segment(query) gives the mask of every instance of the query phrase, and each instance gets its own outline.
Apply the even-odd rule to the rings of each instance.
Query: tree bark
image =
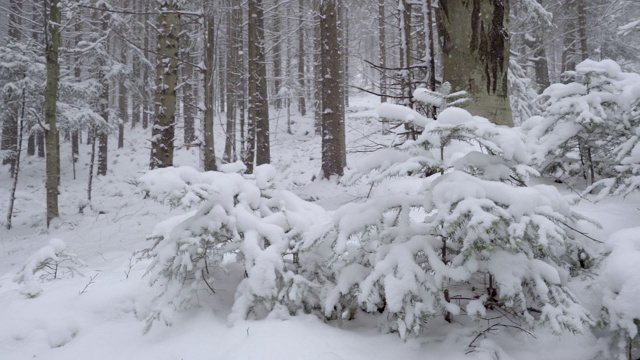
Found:
[[[165,10],[158,16],[158,50],[156,66],[156,81],[154,113],[155,118],[152,130],[150,169],[173,166],[176,108],[176,92],[178,73],[179,38],[181,29],[181,22],[179,12],[179,2],[175,0],[163,0],[160,4],[160,8]]]
[[[305,91],[306,87],[305,76],[305,55],[304,34],[305,36],[304,27],[304,22],[305,0],[299,0],[298,41],[298,93],[299,91],[298,100],[298,109],[301,116],[306,116],[306,106]]]
[[[337,0],[323,0],[320,6],[320,24],[322,83],[322,176],[327,179],[333,176],[342,176],[346,164],[344,150],[345,135],[344,122],[344,98],[342,92],[344,67],[342,61],[342,47],[340,42],[338,24],[338,6],[343,5]]]
[[[378,33],[379,55],[378,53],[380,70],[379,87],[380,99],[381,103],[385,103],[387,101],[386,92],[387,91],[386,86],[387,78],[385,69],[387,65],[386,60],[387,55],[386,42],[386,21],[385,0],[378,0]]]
[[[247,171],[252,174],[254,167],[254,152],[255,154],[255,165],[265,164],[270,162],[270,146],[268,101],[266,77],[266,70],[264,46],[264,12],[262,0],[249,0],[248,5],[249,20],[248,25],[248,37],[249,77],[248,81],[249,95],[249,129],[247,158]]]
[[[453,91],[466,91],[471,100],[467,107],[472,114],[482,116],[497,124],[514,126],[509,101],[507,85],[507,74],[509,62],[509,30],[508,25],[509,1],[473,0],[471,1],[453,1],[441,2],[438,14],[438,22],[444,58],[444,80],[451,83]]]
[[[205,43],[205,66],[204,83],[205,111],[203,123],[204,133],[203,155],[205,171],[213,171],[217,170],[215,155],[214,140],[214,94],[213,90],[214,84],[214,61],[215,55],[214,38],[215,34],[214,29],[214,19],[213,14],[206,15],[205,28],[206,36]]]
[[[108,166],[108,146],[109,130],[108,126],[109,120],[109,96],[110,88],[109,79],[106,78],[106,74],[103,69],[107,66],[106,61],[101,59],[100,64],[101,69],[98,76],[102,84],[102,92],[100,102],[100,112],[104,123],[99,128],[98,137],[97,176],[104,176],[107,174]],[[101,29],[102,33],[101,36],[105,36],[108,30],[109,13],[105,11],[101,15]],[[102,5],[103,10],[107,9],[105,4]]]
[[[59,139],[56,114],[59,78],[60,71],[59,58],[59,49],[61,42],[60,28],[61,18],[61,14],[59,6],[59,0],[50,0],[49,17],[45,23],[46,27],[45,32],[47,37],[46,46],[46,70],[47,76],[45,90],[44,117],[47,128],[45,132],[46,140],[46,179],[47,211],[46,222],[48,227],[53,219],[59,217],[58,201],[59,189]]]

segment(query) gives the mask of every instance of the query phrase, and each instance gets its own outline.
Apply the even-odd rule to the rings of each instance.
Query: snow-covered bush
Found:
[[[576,81],[565,84],[554,84],[545,90],[542,96],[545,100],[543,117],[534,117],[526,121],[521,128],[528,133],[529,142],[534,162],[543,172],[564,180],[575,181],[578,176],[584,178],[590,186],[599,180],[616,178],[621,169],[614,168],[634,147],[627,140],[637,132],[640,75],[623,72],[618,64],[610,60],[597,61],[585,60],[576,67],[576,72],[569,75]],[[609,180],[604,186],[609,187],[613,186],[613,180]]]
[[[611,252],[604,263],[604,267],[597,284],[603,292],[602,301],[602,309],[600,324],[611,332],[611,347],[617,359],[626,360],[630,354],[640,349],[640,304],[638,300],[640,296],[640,243],[640,228],[636,227],[619,231],[613,234],[608,241],[608,246]]]
[[[527,165],[529,158],[524,142],[516,130],[492,124],[461,109],[450,108],[442,112],[437,122],[420,117],[406,109],[399,109],[395,118],[409,120],[423,129],[417,140],[405,142],[401,147],[377,152],[358,164],[347,176],[348,182],[365,175],[372,184],[378,184],[386,190],[380,197],[375,194],[363,204],[349,204],[336,211],[332,225],[317,241],[331,242],[334,252],[327,277],[330,282],[324,302],[325,315],[331,317],[350,317],[358,309],[379,313],[383,329],[398,332],[402,338],[421,333],[430,317],[443,316],[448,320],[457,315],[478,319],[494,319],[514,321],[526,328],[545,323],[554,330],[580,331],[591,319],[566,286],[573,270],[587,265],[589,258],[596,256],[588,242],[572,230],[580,228],[582,217],[572,211],[569,202],[549,185],[526,186],[529,175],[537,173]],[[421,185],[409,187],[403,177],[417,177]],[[393,116],[392,107],[385,105],[382,110],[388,118]],[[391,183],[383,184],[387,178],[396,178]]]
[[[73,252],[69,251],[64,241],[59,239],[54,238],[50,240],[49,244],[39,249],[29,257],[22,268],[14,278],[17,283],[24,284],[24,288],[20,291],[27,296],[32,297],[37,296],[42,290],[37,283],[38,281],[42,282],[71,277],[82,274],[79,269],[84,265]]]
[[[232,312],[229,318],[230,322],[250,316],[263,317],[276,308],[285,308],[289,313],[310,312],[319,306],[319,286],[316,281],[318,261],[308,254],[301,234],[326,216],[323,209],[302,200],[290,192],[274,188],[275,169],[269,165],[256,167],[254,179],[236,173],[208,172],[202,173],[190,167],[169,168],[153,170],[141,177],[140,184],[148,196],[176,207],[200,206],[197,211],[175,217],[158,224],[150,238],[154,243],[145,253],[153,259],[147,273],[151,283],[160,289],[155,309],[148,318],[147,331],[154,320],[163,320],[167,325],[171,323],[170,315],[173,309],[183,309],[195,305],[201,292],[216,293],[216,280],[223,271],[232,271],[234,263],[242,264],[244,278],[238,286]]]

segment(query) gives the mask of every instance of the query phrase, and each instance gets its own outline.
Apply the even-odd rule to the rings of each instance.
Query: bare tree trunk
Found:
[[[344,119],[344,97],[342,93],[344,67],[342,61],[342,48],[339,37],[338,21],[339,17],[338,10],[339,0],[323,0],[320,6],[321,55],[322,81],[322,102],[323,106],[322,117],[322,171],[323,177],[328,179],[336,175],[342,177],[345,165],[344,144],[345,140]]]
[[[204,133],[203,155],[204,161],[204,171],[214,171],[217,169],[215,156],[214,139],[214,94],[213,90],[214,82],[214,67],[215,47],[214,41],[215,37],[214,26],[214,17],[211,13],[206,16],[205,27],[206,36],[205,43],[205,66],[204,83],[205,111],[203,123]]]
[[[194,84],[196,80],[193,64],[194,58],[192,54],[194,43],[191,39],[190,33],[186,32],[183,38],[184,49],[182,55],[186,62],[181,70],[183,117],[184,129],[183,142],[188,149],[196,141],[195,130],[195,114],[197,103]]]
[[[181,26],[179,2],[175,0],[164,0],[160,3],[160,7],[166,10],[159,15],[158,22],[158,50],[156,66],[156,81],[154,115],[155,119],[152,131],[150,169],[173,166],[174,145],[176,114],[176,92],[177,88],[179,42]]]
[[[92,195],[92,190],[93,176],[95,160],[96,150],[96,141],[97,137],[95,127],[91,126],[93,127],[88,131],[88,135],[91,140],[91,151],[89,165],[89,172],[87,192],[87,200],[91,203]]]
[[[227,100],[225,146],[223,161],[228,162],[235,161],[236,125],[237,98],[239,78],[238,55],[242,48],[242,43],[240,34],[241,16],[235,8],[239,6],[233,6],[232,10],[228,12],[227,27],[227,33],[229,41],[229,48],[227,52],[227,87],[226,92]]]
[[[47,228],[53,219],[59,216],[58,202],[59,188],[59,140],[56,113],[57,105],[58,87],[60,70],[59,59],[59,49],[61,42],[60,30],[61,16],[59,5],[59,0],[50,0],[49,17],[45,23],[46,25],[45,33],[47,37],[46,42],[46,69],[47,77],[45,91],[45,122],[47,127],[46,132],[46,146],[47,150],[46,159],[46,183],[47,205]]]
[[[269,119],[265,56],[264,47],[264,17],[263,0],[249,0],[248,4],[249,18],[248,29],[249,71],[249,136],[248,140],[249,144],[247,171],[252,174],[254,168],[253,157],[255,148],[255,165],[270,163],[270,152]],[[252,139],[252,134],[256,135]]]
[[[0,143],[0,150],[7,150],[10,154],[2,159],[2,165],[10,164],[10,173],[13,177],[17,159],[16,156],[18,145],[18,135],[19,119],[19,98],[20,94],[6,95],[5,102],[6,110],[9,114],[2,123],[2,137]],[[13,42],[19,42],[21,38],[21,33],[19,27],[21,23],[22,11],[22,6],[20,1],[16,0],[9,0],[9,27],[8,32],[9,40]]]
[[[387,58],[386,39],[386,23],[385,0],[378,0],[378,32],[379,54],[379,65],[381,68],[380,72],[379,87],[379,91],[381,95],[380,99],[381,103],[385,103],[387,100],[387,85],[386,87],[387,78],[385,70],[383,70],[387,67],[386,56]]]
[[[299,92],[298,101],[298,109],[301,116],[306,116],[306,106],[305,91],[306,87],[305,78],[305,66],[304,29],[304,22],[305,0],[299,0],[298,41],[298,88]]]
[[[508,30],[509,1],[474,0],[473,2],[441,2],[438,14],[439,35],[443,42],[442,47],[444,54],[444,80],[450,82],[454,91],[466,90],[471,101],[466,107],[471,113],[484,117],[497,124],[511,126],[513,122],[507,86],[507,75],[510,52]]]
[[[22,97],[19,123],[18,130],[18,138],[16,151],[15,158],[15,166],[13,166],[12,171],[13,182],[10,194],[9,204],[6,221],[6,226],[7,230],[11,230],[13,213],[15,201],[15,196],[17,187],[20,168],[20,159],[22,148],[23,137],[24,129],[24,119],[26,104],[26,97],[25,90],[23,87],[22,93]]]
[[[101,69],[98,76],[102,84],[102,91],[100,103],[100,112],[104,122],[98,131],[98,153],[97,176],[104,176],[107,174],[108,166],[108,143],[109,131],[108,127],[109,117],[109,99],[110,85],[103,68],[107,65],[105,61],[101,59]],[[108,30],[109,14],[105,10],[101,15],[101,26],[102,36],[106,35]],[[102,4],[103,10],[106,9],[106,5]]]
[[[322,132],[322,128],[323,120],[322,122],[323,105],[322,101],[323,97],[322,92],[322,66],[321,49],[322,45],[321,32],[321,19],[320,6],[322,0],[313,0],[314,22],[314,53],[313,57],[314,61],[313,68],[314,66],[314,123],[315,133],[319,136]]]
[[[282,100],[280,96],[280,92],[282,85],[282,80],[283,76],[282,71],[282,61],[281,57],[282,53],[281,40],[281,21],[279,9],[279,2],[276,2],[272,9],[272,32],[275,37],[272,50],[273,58],[273,91],[272,95],[274,99],[273,104],[278,109],[282,108]]]
[[[145,31],[143,43],[143,52],[145,60],[150,60],[150,54],[149,50],[150,44],[150,26],[148,25],[149,19],[149,1],[143,1],[144,5],[144,17]],[[142,97],[142,125],[143,129],[147,129],[149,124],[149,120],[152,112],[152,108],[150,108],[149,103],[151,102],[146,93]],[[150,78],[149,74],[149,70],[148,66],[143,66],[143,83],[149,86],[153,85],[149,83]]]

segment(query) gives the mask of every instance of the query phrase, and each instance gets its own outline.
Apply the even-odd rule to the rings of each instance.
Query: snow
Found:
[[[250,290],[253,295],[271,296],[278,269],[284,269],[281,253],[297,235],[315,231],[316,224],[337,221],[345,234],[390,217],[379,210],[396,205],[408,209],[403,223],[381,235],[388,238],[405,237],[404,246],[390,249],[390,256],[372,269],[354,263],[343,269],[325,298],[327,304],[334,304],[355,285],[369,277],[371,289],[382,285],[387,291],[389,308],[407,313],[396,325],[398,331],[410,331],[418,322],[418,314],[431,312],[423,302],[402,308],[404,294],[414,293],[427,300],[433,289],[415,288],[415,277],[425,273],[410,261],[424,241],[407,225],[410,218],[418,222],[431,215],[410,210],[428,201],[415,195],[427,188],[438,189],[430,201],[444,207],[457,200],[497,198],[513,216],[525,221],[533,209],[554,209],[567,217],[575,210],[603,223],[602,230],[586,224],[590,235],[606,241],[611,254],[598,279],[603,304],[617,314],[609,329],[634,330],[632,319],[640,317],[636,299],[640,296],[640,250],[638,222],[640,199],[634,195],[568,207],[563,197],[571,191],[561,185],[540,184],[516,190],[490,183],[504,178],[513,161],[528,160],[531,148],[506,130],[488,130],[485,121],[461,109],[449,108],[438,118],[441,128],[469,124],[508,151],[492,157],[457,143],[445,156],[445,162],[455,170],[435,180],[399,178],[375,185],[370,195],[371,183],[353,181],[349,186],[313,179],[320,167],[319,141],[300,129],[312,129],[313,118],[297,118],[293,136],[273,127],[273,166],[257,167],[255,177],[242,178],[243,164],[235,163],[222,166],[219,173],[203,173],[191,168],[199,163],[196,150],[183,148],[176,153],[176,167],[147,173],[148,153],[144,148],[147,135],[138,129],[129,135],[124,149],[111,149],[109,175],[95,179],[94,201],[79,215],[77,206],[86,197],[87,150],[81,147],[77,180],[72,179],[69,161],[62,160],[61,219],[48,231],[44,225],[44,159],[30,158],[23,163],[13,230],[0,229],[0,358],[12,360],[55,359],[262,359],[363,360],[440,358],[445,359],[581,359],[594,358],[607,345],[590,333],[552,335],[552,329],[537,330],[535,339],[519,331],[504,329],[476,341],[473,353],[465,354],[474,336],[462,323],[449,324],[435,316],[422,336],[402,342],[396,334],[381,334],[374,315],[358,311],[355,320],[324,321],[313,315],[290,316],[286,309],[263,319],[230,318],[237,290]],[[236,253],[225,255],[215,276],[215,297],[201,292],[190,308],[180,311],[171,303],[163,317],[171,326],[158,323],[144,336],[144,321],[157,305],[157,288],[149,287],[151,260],[134,253],[150,246],[149,236],[171,237],[180,232],[204,226],[214,228],[223,222],[225,214],[231,214],[245,235],[245,258],[236,258]],[[540,261],[522,261],[524,255],[500,252],[486,262],[469,261],[459,268],[441,263],[451,278],[465,279],[469,273],[485,268],[504,275],[502,293],[515,292],[520,284],[511,282],[518,272],[540,274],[532,279],[537,293],[544,294],[568,279],[564,271]],[[411,163],[392,171],[402,175],[436,162],[430,152],[412,153],[406,148],[398,151],[380,150],[370,157],[350,152],[349,163],[358,173],[371,173],[395,163]],[[348,147],[353,150],[366,143],[363,133],[380,143],[391,143],[393,135],[380,135],[381,126],[369,120],[377,101],[368,97],[352,99],[365,110],[353,114],[348,126]],[[32,271],[45,259],[77,259],[75,276],[43,279]],[[389,104],[376,111],[383,117],[411,122],[422,127],[435,127],[434,121]],[[482,298],[463,305],[449,304],[448,311],[486,316]],[[6,208],[10,180],[5,167],[0,167],[0,209]],[[356,237],[343,236],[336,245],[348,256],[361,246]],[[197,221],[195,217],[212,198],[217,204],[209,208],[220,222]],[[461,173],[471,165],[479,165],[485,170],[483,180]],[[250,280],[245,283],[238,262],[252,262]],[[175,246],[161,249],[158,261],[165,262],[175,253]],[[375,306],[376,299],[364,295],[359,299]],[[301,239],[298,247],[310,246],[314,239]],[[262,247],[260,237],[268,238],[272,246]],[[68,143],[61,145],[62,153],[69,153]],[[369,196],[378,199],[371,203],[362,203]],[[380,181],[389,174],[376,173]],[[139,181],[144,187],[131,186]]]

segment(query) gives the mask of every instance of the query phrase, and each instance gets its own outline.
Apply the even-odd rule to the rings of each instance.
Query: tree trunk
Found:
[[[20,93],[7,94],[5,100],[6,109],[9,114],[2,123],[2,137],[0,143],[0,150],[8,150],[8,155],[1,160],[3,165],[10,164],[10,173],[13,177],[17,159],[18,140],[19,114],[20,108],[18,104],[20,104]],[[10,0],[9,5],[10,9],[9,16],[9,25],[8,34],[10,42],[20,42],[21,35],[19,27],[21,23],[22,9],[21,1],[16,0]]]
[[[282,100],[280,95],[280,91],[282,86],[282,80],[283,76],[282,71],[282,51],[281,42],[282,38],[280,33],[281,31],[281,21],[278,3],[277,1],[272,10],[273,13],[272,18],[272,31],[274,39],[272,51],[273,57],[273,90],[272,95],[274,99],[273,103],[277,110],[278,109],[282,108]]]
[[[228,30],[229,48],[227,52],[227,87],[226,92],[227,100],[225,146],[223,161],[228,162],[235,161],[236,125],[237,111],[237,96],[239,89],[240,75],[239,77],[238,55],[242,49],[241,29],[242,23],[241,12],[238,11],[240,7],[232,5],[232,9],[228,14]]]
[[[323,0],[320,6],[320,13],[321,19],[320,24],[322,84],[322,173],[324,178],[329,178],[335,175],[342,176],[345,167],[344,144],[345,140],[344,117],[344,98],[342,94],[344,67],[342,61],[342,48],[339,37],[338,20],[339,16],[338,12],[339,0]]]
[[[145,25],[149,23],[149,1],[143,1],[144,5],[144,17],[145,31],[143,43],[143,49],[144,58],[149,61],[150,60],[150,54],[149,50],[150,44],[150,26]],[[148,96],[148,93],[145,92],[142,98],[142,125],[143,129],[147,129],[149,124],[149,120],[151,115],[152,109],[149,104],[151,101]],[[143,84],[146,85],[145,88],[151,88],[152,84],[150,82],[149,66],[144,65],[143,68]]]
[[[47,36],[46,47],[46,71],[47,75],[45,91],[44,115],[45,123],[47,127],[46,133],[46,178],[47,210],[46,222],[48,227],[53,219],[59,216],[58,202],[59,188],[59,140],[56,113],[57,105],[58,87],[60,70],[59,59],[59,49],[61,42],[60,30],[61,16],[59,5],[59,0],[50,0],[49,17],[45,23],[46,27],[45,32]]]
[[[248,84],[249,90],[249,133],[248,140],[249,144],[247,171],[253,173],[254,163],[253,157],[255,148],[255,165],[270,163],[270,146],[268,101],[266,77],[266,68],[264,46],[264,17],[263,0],[249,0],[248,5],[249,19],[248,26],[249,78]]]
[[[205,43],[205,56],[204,93],[205,111],[203,123],[204,133],[203,155],[205,171],[214,171],[217,169],[216,164],[214,142],[214,94],[213,90],[214,84],[214,59],[215,55],[214,38],[215,34],[214,29],[214,19],[213,14],[208,14],[206,18],[205,25],[206,36]]]
[[[175,0],[163,0],[159,7],[166,10],[158,16],[158,50],[156,66],[156,81],[154,113],[155,118],[152,130],[150,169],[173,166],[173,161],[176,111],[176,92],[178,73],[178,67],[179,39],[181,28],[179,1]]]
[[[386,92],[387,91],[386,86],[387,78],[385,69],[387,65],[386,64],[387,51],[386,48],[386,23],[385,4],[386,0],[379,0],[378,5],[378,24],[379,64],[381,68],[380,73],[379,83],[379,87],[380,99],[381,103],[385,103],[387,101]]]
[[[186,61],[181,70],[182,82],[183,121],[184,125],[183,142],[188,149],[196,141],[195,130],[195,113],[197,105],[197,99],[194,84],[196,80],[193,63],[194,59],[192,52],[194,44],[190,37],[190,33],[187,31],[183,37],[184,49],[182,53],[183,57]]]
[[[412,99],[413,87],[411,76],[411,67],[412,63],[411,54],[411,3],[407,0],[400,0],[398,10],[399,12],[398,16],[399,20],[400,42],[399,52],[400,66],[402,70],[400,74],[400,85],[403,104],[409,107],[413,106],[411,99]]]
[[[509,44],[508,27],[509,1],[472,0],[474,1],[458,1],[442,2],[438,14],[438,22],[444,58],[444,80],[451,83],[453,91],[466,91],[471,100],[466,108],[473,114],[485,117],[496,124],[513,126],[507,86],[507,74],[509,62]]]
[[[322,115],[323,111],[322,98],[323,98],[322,91],[322,66],[321,49],[322,45],[321,32],[321,19],[320,6],[322,0],[313,0],[314,22],[314,52],[313,56],[314,82],[314,126],[316,135],[320,135],[322,132]]]
[[[99,128],[98,135],[98,145],[97,176],[104,176],[107,174],[108,166],[108,144],[109,130],[108,126],[109,118],[109,100],[110,84],[103,69],[107,66],[105,59],[100,61],[101,69],[98,76],[102,84],[102,91],[100,103],[100,114],[104,122]],[[101,36],[105,36],[108,30],[109,15],[106,11],[101,14],[101,28],[102,32]],[[101,8],[106,9],[106,5],[103,4]]]
[[[299,93],[298,98],[298,109],[301,116],[306,116],[306,106],[305,91],[306,87],[305,78],[305,67],[304,30],[304,15],[305,7],[304,0],[299,0],[299,11],[298,34],[298,89]]]

